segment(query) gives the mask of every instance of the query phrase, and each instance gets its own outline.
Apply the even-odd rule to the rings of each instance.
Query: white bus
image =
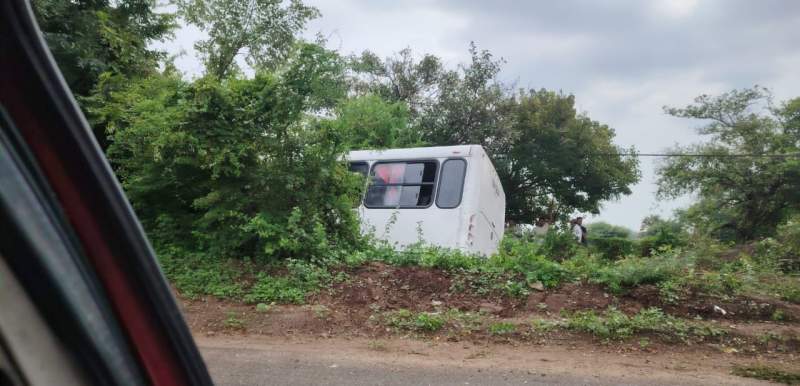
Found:
[[[361,221],[362,232],[372,232],[377,238],[385,240],[400,248],[421,241],[429,244],[456,249],[485,256],[495,253],[503,236],[505,217],[505,195],[497,174],[486,152],[478,145],[351,151],[346,158],[352,171],[361,173],[367,177],[368,184],[358,210]]]

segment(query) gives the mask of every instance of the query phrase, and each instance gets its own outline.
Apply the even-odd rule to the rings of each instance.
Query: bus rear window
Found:
[[[449,159],[444,162],[441,169],[441,173],[436,201],[438,207],[447,209],[451,208],[455,208],[459,206],[461,201],[466,169],[466,161],[462,159]]]

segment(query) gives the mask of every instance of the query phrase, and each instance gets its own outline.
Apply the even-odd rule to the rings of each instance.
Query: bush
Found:
[[[490,325],[488,330],[491,335],[508,335],[514,333],[516,330],[516,325],[512,323],[508,322],[497,322]]]
[[[331,274],[323,267],[298,260],[290,260],[286,266],[288,273],[284,276],[274,276],[261,271],[258,275],[255,283],[244,297],[244,301],[248,303],[284,303],[303,304],[308,295],[317,291],[332,280]]]
[[[260,72],[251,79],[230,78],[223,81],[210,76],[187,82],[177,75],[157,75],[116,87],[101,104],[91,107],[91,113],[106,122],[111,143],[107,153],[137,214],[148,234],[159,247],[182,247],[191,251],[242,259],[246,257],[265,262],[288,258],[323,259],[333,250],[357,246],[360,240],[357,217],[352,209],[363,185],[361,177],[348,171],[339,156],[348,149],[340,133],[316,112],[327,111],[346,93],[337,54],[311,44],[303,44],[280,72]]]
[[[190,254],[180,249],[172,248],[159,254],[159,260],[164,274],[182,295],[191,298],[207,295],[211,295],[221,298],[240,298],[245,292],[244,285],[241,281],[242,275],[251,268],[246,264],[232,260],[226,260],[210,257],[200,254]]]
[[[790,385],[795,385],[800,384],[800,372],[787,371],[763,365],[752,365],[750,366],[735,366],[732,372],[732,374],[743,377],[753,378],[763,380]]]
[[[671,219],[663,219],[657,215],[653,215],[643,219],[641,237],[639,241],[639,254],[642,256],[650,256],[665,247],[678,248],[687,245],[688,235],[683,224],[679,220]]]
[[[595,272],[587,272],[586,275],[591,282],[605,285],[612,292],[619,293],[633,287],[645,284],[657,285],[672,278],[683,274],[689,263],[678,257],[676,253],[666,253],[662,255],[647,258],[635,257],[630,257],[617,261],[613,264],[598,267]]]
[[[551,288],[556,286],[570,277],[569,273],[558,263],[550,260],[538,253],[542,250],[533,242],[516,238],[510,237],[503,240],[500,253],[491,257],[488,262],[488,265],[504,271],[516,274],[521,275],[528,284],[532,284],[536,282],[540,282],[546,287]]]
[[[594,311],[580,311],[568,316],[566,325],[569,329],[589,333],[602,339],[626,339],[638,333],[647,332],[653,332],[685,337],[690,330],[689,326],[684,321],[665,314],[658,308],[643,309],[633,316],[629,316],[614,308],[610,308],[601,315],[597,315]]]
[[[267,302],[286,303],[301,304],[305,302],[306,293],[304,289],[296,286],[290,278],[272,276],[262,273],[257,276],[257,280],[250,290],[248,294],[244,296],[244,301],[248,303],[262,303]]]
[[[771,264],[785,272],[800,272],[800,214],[791,218],[785,223],[778,226],[775,237],[770,238],[766,238],[754,244],[755,248],[754,257],[764,263]]]
[[[444,326],[446,322],[445,316],[435,313],[428,313],[424,312],[416,314],[406,309],[401,309],[396,311],[385,313],[384,318],[387,325],[400,329],[405,330],[424,332],[433,332],[441,330]]]
[[[597,253],[604,258],[608,260],[614,260],[633,254],[635,250],[635,241],[626,238],[616,237],[604,237],[590,236],[589,243],[591,250]]]
[[[539,251],[542,255],[546,256],[551,259],[557,261],[561,261],[573,257],[577,252],[579,248],[579,245],[571,233],[564,230],[559,230],[555,227],[551,227],[545,235]]]
[[[631,230],[625,227],[610,224],[603,222],[592,222],[587,227],[589,237],[604,238],[618,238],[629,239],[634,234]]]

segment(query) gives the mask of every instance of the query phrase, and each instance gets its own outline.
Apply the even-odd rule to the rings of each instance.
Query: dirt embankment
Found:
[[[713,345],[715,350],[721,349],[754,353],[797,353],[800,337],[800,307],[795,304],[749,298],[725,299],[694,295],[684,301],[673,304],[665,303],[655,286],[642,286],[619,296],[606,292],[602,286],[584,283],[570,283],[555,289],[530,289],[530,295],[523,297],[512,297],[500,290],[465,288],[463,278],[445,271],[414,266],[400,267],[377,263],[371,263],[347,271],[347,279],[310,297],[306,305],[273,305],[259,311],[255,306],[210,298],[182,300],[187,321],[196,333],[210,336],[222,334],[256,334],[276,336],[308,335],[326,337],[356,336],[376,338],[407,334],[424,335],[432,339],[479,341],[525,342],[546,345],[588,340],[605,345],[610,343],[587,334],[563,329],[537,331],[531,327],[531,320],[559,320],[564,312],[591,310],[600,313],[612,306],[631,316],[644,308],[658,307],[671,315],[694,321],[699,319],[727,332],[724,337],[713,336],[696,342]],[[475,320],[459,322],[457,326],[436,332],[424,331],[400,331],[386,324],[386,315],[399,310],[414,312],[446,312],[453,309],[475,316]],[[639,339],[628,339],[623,345],[638,350],[660,350],[664,344],[674,346],[673,342],[661,342],[658,336],[649,337],[645,335],[646,345]],[[495,323],[511,323],[517,326],[514,332],[499,336],[488,329]],[[779,310],[785,321],[776,323],[771,319]]]

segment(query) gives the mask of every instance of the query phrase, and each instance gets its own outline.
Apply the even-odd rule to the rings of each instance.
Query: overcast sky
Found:
[[[772,89],[777,101],[800,95],[800,0],[749,0],[569,1],[386,0],[306,0],[321,11],[322,17],[310,23],[306,35],[312,38],[317,32],[328,38],[329,46],[345,54],[369,49],[383,57],[410,46],[416,54],[431,53],[441,57],[450,67],[467,61],[469,41],[507,61],[501,76],[503,80],[527,88],[562,90],[575,95],[579,110],[616,129],[616,143],[624,147],[635,146],[640,152],[658,152],[675,144],[688,144],[700,140],[693,131],[700,123],[665,116],[663,105],[684,106],[699,94],[711,94],[758,84]],[[599,219],[637,229],[642,218],[651,213],[670,214],[674,208],[688,204],[689,198],[670,202],[657,202],[654,169],[657,160],[641,159],[642,181],[633,188],[634,194],[605,204]],[[194,28],[183,28],[167,47],[174,52],[184,48],[188,54],[176,62],[189,75],[200,72],[200,64],[192,58],[191,42],[200,36]]]

